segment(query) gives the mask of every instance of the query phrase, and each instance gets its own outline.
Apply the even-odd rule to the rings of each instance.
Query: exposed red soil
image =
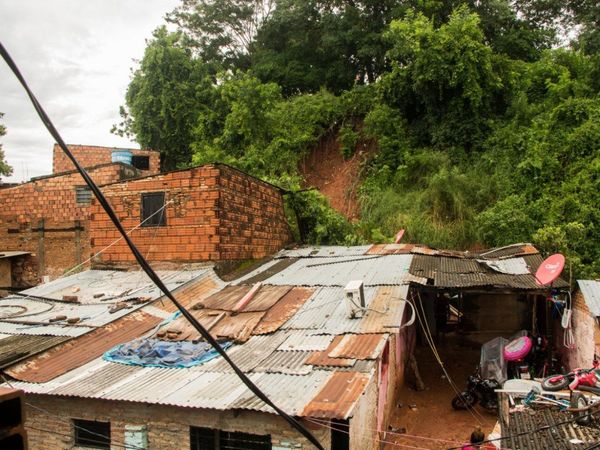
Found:
[[[390,443],[385,446],[385,450],[395,450],[407,448],[444,449],[460,446],[469,440],[471,432],[479,425],[478,420],[482,422],[481,429],[487,435],[491,432],[497,420],[497,416],[476,405],[476,419],[469,411],[456,411],[450,405],[455,393],[445,378],[429,347],[418,346],[415,350],[420,373],[426,387],[424,391],[415,391],[408,380],[400,392],[400,407],[396,408],[390,422],[391,429],[383,439]],[[444,343],[437,344],[439,352],[447,370],[459,390],[464,390],[468,375],[472,374],[479,359],[480,349],[457,346],[456,341],[443,339]]]
[[[357,145],[357,149],[350,159],[344,160],[336,134],[330,134],[322,139],[319,143],[303,160],[300,165],[300,171],[304,178],[306,187],[315,187],[328,198],[332,207],[350,220],[359,219],[359,209],[357,199],[357,189],[359,185],[361,169],[364,163],[375,150],[374,142],[360,140]]]

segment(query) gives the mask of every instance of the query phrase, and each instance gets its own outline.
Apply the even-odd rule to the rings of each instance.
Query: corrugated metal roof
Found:
[[[287,339],[278,347],[278,351],[322,351],[328,348],[329,345],[333,339],[333,335],[327,335],[323,334],[319,335],[309,334],[313,332],[300,330],[291,332]]]
[[[590,310],[595,316],[600,316],[600,281],[586,280],[576,280],[580,288],[587,306]]]
[[[91,270],[69,276],[22,292],[23,294],[62,300],[63,295],[77,295],[81,303],[70,303],[17,296],[10,296],[0,300],[0,332],[9,334],[42,335],[77,337],[116,320],[144,307],[147,303],[128,302],[129,307],[111,313],[110,309],[116,302],[137,297],[147,297],[149,302],[162,296],[158,289],[149,287],[147,276],[138,271],[133,272]],[[176,293],[176,297],[185,305],[192,300],[198,300],[197,295],[202,292],[209,294],[220,287],[213,270],[201,269],[189,271],[158,271],[159,276],[166,282],[168,288]],[[77,317],[81,320],[74,326],[63,323],[50,323],[49,320],[58,316]],[[170,301],[157,301],[154,306],[168,310],[175,308]],[[104,296],[94,298],[99,293]]]
[[[398,254],[408,254],[414,246],[413,244],[373,244],[364,254],[371,255],[375,255]]]
[[[408,269],[412,259],[412,255],[380,255],[364,256],[357,257],[321,258],[317,259],[307,258],[302,259],[281,272],[265,280],[265,284],[284,285],[313,286],[345,286],[349,281],[358,279],[363,280],[365,286],[386,285],[396,285],[407,284]]]
[[[527,410],[518,410],[509,412],[509,427],[501,420],[503,441],[503,447],[522,450],[573,450],[591,448],[600,441],[600,431],[595,424],[591,426],[579,426],[572,419],[572,415],[554,408],[533,409],[528,407]],[[530,433],[524,432],[540,429]]]
[[[195,304],[196,307],[200,306],[206,308],[229,311],[233,311],[236,304],[251,290],[251,286],[244,285],[242,286],[229,286],[201,301]],[[247,305],[243,309],[244,312],[266,311],[274,305],[287,293],[293,288],[290,286],[274,286],[262,285]]]
[[[159,323],[160,319],[141,312],[136,312],[102,328],[93,331],[79,338],[57,346],[39,355],[28,359],[6,370],[9,375],[16,379],[39,383],[48,381],[68,371],[78,367],[92,360],[116,345],[139,337]]]
[[[283,325],[283,329],[311,330],[334,335],[348,333],[379,333],[392,330],[400,326],[407,296],[409,286],[394,286],[368,287],[364,289],[365,303],[368,310],[360,317],[348,319],[345,303],[345,293],[343,288],[335,287],[324,287],[319,289],[288,322]]]
[[[493,259],[497,258],[499,259],[508,258],[518,256],[526,255],[535,254],[539,253],[537,249],[532,245],[527,243],[519,243],[502,247],[490,249],[479,252],[476,254],[478,258]]]
[[[331,418],[346,419],[350,416],[354,406],[364,391],[371,377],[367,374],[354,372],[333,372],[327,383],[302,411],[301,415],[307,417]]]
[[[335,349],[344,337],[343,335],[335,336],[335,337],[326,350],[317,352],[311,352],[309,357],[307,358],[306,363],[316,366],[333,367],[339,366],[342,367],[351,367],[355,365],[356,360],[347,358],[333,358],[329,356],[329,353]]]
[[[278,329],[294,315],[314,293],[314,289],[306,288],[295,288],[292,289],[271,308],[266,313],[262,318],[258,325],[253,329],[253,334],[262,334],[274,332]]]
[[[111,298],[113,302],[121,299],[135,296],[157,298],[162,294],[143,271],[122,271],[88,270],[51,281],[21,292],[25,294],[51,298],[61,300],[64,295],[77,295],[81,303],[101,303],[101,299]],[[171,291],[207,272],[209,268],[190,270],[170,270],[156,271],[159,276]],[[97,298],[93,297],[100,294],[104,296]]]
[[[246,275],[236,280],[235,284],[252,284],[263,281],[280,272],[288,267],[297,261],[297,258],[285,258],[281,259],[275,259],[265,263],[258,268],[252,271]]]
[[[366,334],[354,335],[348,334],[343,337],[335,348],[331,349],[328,356],[332,358],[346,358],[363,360],[366,359],[376,359],[381,353],[387,339],[388,335],[384,334]]]
[[[268,357],[289,337],[290,333],[281,331],[270,335],[258,336],[252,336],[247,342],[242,345],[235,345],[229,348],[227,352],[230,357],[240,369],[246,372],[250,371]],[[233,372],[228,363],[221,358],[216,358],[203,365],[199,366],[199,370],[215,372]]]
[[[7,367],[19,361],[53,347],[68,340],[68,337],[56,336],[18,336],[10,336],[0,339],[0,368]]]
[[[290,250],[284,250],[278,253],[274,258],[304,258],[309,257],[313,258],[330,257],[337,257],[360,256],[365,254],[371,247],[371,245],[364,245],[360,246],[320,246],[306,247]]]
[[[416,276],[428,278],[428,283],[441,288],[459,288],[491,286],[511,289],[536,290],[543,289],[536,282],[533,274],[541,262],[541,255],[533,254],[518,258],[496,259],[487,259],[479,263],[473,258],[453,258],[425,255],[414,255],[410,268],[410,273]],[[569,285],[560,278],[554,283],[554,287],[565,287]]]
[[[484,264],[491,269],[498,272],[506,274],[522,275],[523,274],[531,274],[530,269],[527,264],[524,258],[519,257],[517,258],[510,258],[499,260],[478,260],[478,262]]]
[[[275,351],[253,369],[254,372],[276,373],[298,375],[304,375],[309,374],[312,370],[312,366],[305,363],[307,359],[312,353],[308,351]]]

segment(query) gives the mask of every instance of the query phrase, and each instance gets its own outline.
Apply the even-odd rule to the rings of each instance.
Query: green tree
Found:
[[[495,95],[503,85],[495,69],[492,49],[485,43],[478,16],[462,6],[451,14],[449,21],[436,29],[432,21],[421,14],[409,14],[406,19],[392,22],[388,36],[392,46],[388,53],[392,66],[391,71],[382,77],[381,90],[381,101],[397,109],[407,119],[420,144],[442,146],[461,146],[469,148],[479,141],[487,128],[486,121],[493,116]]]
[[[190,147],[192,140],[192,134],[198,117],[203,111],[210,110],[213,99],[213,80],[206,66],[196,59],[192,58],[191,51],[181,45],[181,33],[169,34],[164,26],[154,32],[138,68],[134,73],[126,94],[126,107],[121,107],[122,123],[114,127],[112,131],[121,135],[133,135],[141,146],[155,149],[161,152],[161,165],[164,170],[171,170],[190,163],[192,154]]]
[[[2,149],[2,144],[0,144],[0,175],[9,176],[13,173],[13,168],[6,163],[4,153]],[[2,124],[0,124],[0,137],[5,135],[6,133],[6,127]],[[4,114],[0,112],[0,118],[2,118]]]
[[[222,68],[248,68],[250,47],[257,32],[270,15],[274,7],[275,0],[182,0],[180,5],[167,15],[167,21],[176,24],[186,37],[187,45],[194,49],[203,62],[211,62]]]

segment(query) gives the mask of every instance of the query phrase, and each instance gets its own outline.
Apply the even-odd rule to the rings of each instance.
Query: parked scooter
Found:
[[[593,367],[589,369],[577,368],[566,374],[559,374],[550,376],[542,380],[541,385],[544,390],[549,391],[559,391],[568,387],[571,390],[583,390],[593,392],[600,394],[600,381],[598,371],[600,364],[598,361],[594,360]]]
[[[495,379],[484,379],[480,376],[478,367],[476,374],[468,377],[467,386],[467,390],[454,397],[452,401],[452,407],[457,410],[462,410],[470,408],[479,402],[482,407],[489,410],[497,410],[498,406],[496,390],[501,388],[500,384]]]

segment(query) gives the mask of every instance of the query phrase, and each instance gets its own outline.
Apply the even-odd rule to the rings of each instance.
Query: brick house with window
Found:
[[[126,230],[136,229],[130,235],[141,252],[149,261],[204,261],[257,259],[277,252],[293,239],[286,219],[281,189],[223,164],[211,164],[193,168],[169,172],[102,186],[103,191]],[[91,212],[91,244],[93,254],[103,251],[93,262],[112,265],[132,263],[135,259],[123,240],[112,245],[119,235],[100,205],[94,199]]]

